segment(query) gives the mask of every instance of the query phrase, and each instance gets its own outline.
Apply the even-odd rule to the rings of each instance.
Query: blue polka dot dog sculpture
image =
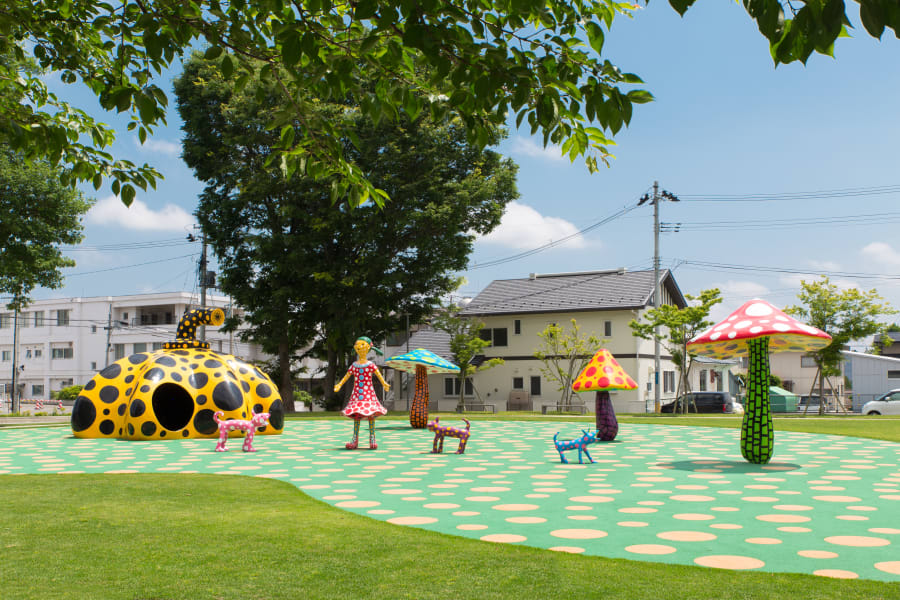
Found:
[[[560,455],[561,463],[569,464],[563,452],[576,449],[578,450],[579,463],[583,463],[582,457],[582,453],[587,456],[590,462],[594,462],[588,451],[587,446],[598,441],[597,435],[597,431],[592,433],[583,429],[583,435],[579,438],[567,441],[558,441],[557,439],[559,432],[554,435],[554,444]]]
[[[184,315],[177,328],[175,340],[164,344],[162,349],[148,353],[137,353],[116,361],[95,375],[85,386],[73,406],[70,425],[76,438],[121,438],[135,440],[156,440],[217,437],[219,428],[214,415],[220,410],[227,419],[250,419],[254,413],[270,413],[269,424],[257,430],[258,434],[281,434],[284,426],[284,407],[276,386],[267,375],[254,366],[231,355],[210,351],[208,343],[193,339],[198,325],[222,325],[225,312],[217,308],[192,310]],[[244,431],[233,430],[230,437],[244,436]]]

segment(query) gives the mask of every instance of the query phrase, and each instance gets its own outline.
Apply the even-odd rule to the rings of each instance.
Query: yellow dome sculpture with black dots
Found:
[[[270,412],[269,425],[257,430],[258,434],[281,434],[284,427],[284,406],[276,386],[268,376],[256,367],[231,355],[210,351],[208,343],[195,340],[196,328],[201,325],[221,325],[224,321],[224,311],[216,308],[187,311],[178,325],[175,342],[165,342],[163,349],[147,353],[137,353],[114,362],[98,373],[84,387],[72,408],[71,427],[76,438],[119,438],[135,440],[155,440],[217,437],[218,427],[214,419],[215,412],[222,411],[225,419],[250,419],[253,413]],[[233,438],[244,434],[234,431]]]

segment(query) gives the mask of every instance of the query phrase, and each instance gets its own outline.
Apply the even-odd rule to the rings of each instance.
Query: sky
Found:
[[[660,263],[672,271],[682,292],[690,294],[719,287],[724,301],[712,311],[713,319],[723,318],[750,298],[761,297],[780,307],[796,304],[801,282],[827,274],[838,286],[874,289],[900,309],[900,209],[896,208],[900,197],[900,42],[887,30],[880,42],[862,30],[857,12],[849,15],[857,30],[836,44],[835,58],[814,54],[806,64],[773,66],[766,41],[739,3],[701,0],[682,18],[663,0],[657,0],[628,18],[617,18],[607,36],[603,55],[623,70],[641,75],[656,101],[635,107],[631,125],[618,133],[610,165],[591,175],[580,158],[573,163],[526,130],[512,130],[497,150],[517,162],[519,199],[510,205],[499,228],[477,242],[459,295],[473,297],[495,279],[525,278],[528,274],[653,268],[653,207],[636,205],[655,183],[681,201],[660,203]],[[156,166],[165,176],[155,191],[141,192],[128,210],[106,189],[84,188],[97,202],[86,218],[84,243],[66,252],[78,265],[67,271],[64,289],[35,291],[35,298],[187,291],[197,293],[196,267],[201,247],[186,240],[196,222],[192,215],[202,186],[180,159],[181,123],[173,107],[164,126],[142,145],[124,129],[125,121],[96,108],[95,115],[121,132],[113,149],[118,157]],[[76,89],[50,79],[50,88],[78,105],[86,102]],[[170,79],[177,69],[158,82],[174,102]]]

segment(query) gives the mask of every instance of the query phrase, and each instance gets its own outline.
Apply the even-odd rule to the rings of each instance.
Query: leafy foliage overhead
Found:
[[[642,80],[602,58],[604,40],[615,17],[639,9],[641,5],[613,0],[364,0],[346,3],[329,0],[232,0],[128,0],[114,4],[99,0],[9,0],[0,7],[0,139],[19,151],[66,165],[72,180],[91,181],[98,189],[107,177],[126,205],[135,197],[135,188],[154,186],[159,174],[153,167],[116,159],[108,152],[116,132],[47,90],[42,73],[58,72],[62,83],[84,82],[104,109],[128,114],[141,142],[166,120],[167,96],[154,81],[190,49],[203,48],[208,58],[221,57],[221,73],[240,87],[257,78],[277,86],[286,104],[266,125],[283,134],[272,160],[288,176],[297,173],[335,180],[331,200],[347,197],[354,206],[372,198],[379,203],[387,196],[345,157],[341,143],[349,127],[340,119],[327,121],[310,110],[317,99],[350,99],[374,122],[405,112],[411,119],[428,110],[436,119],[450,112],[464,119],[471,144],[487,145],[492,127],[505,122],[510,114],[548,143],[559,144],[571,160],[583,155],[590,170],[608,160],[611,137],[632,119],[633,105],[651,101],[651,93],[631,87]],[[812,52],[829,53],[849,22],[844,0],[808,0],[800,7],[777,0],[743,0],[744,6],[770,44],[776,64],[808,59]],[[900,33],[900,8],[893,0],[857,0],[863,25],[870,34],[879,38],[886,27]],[[695,0],[668,0],[682,14]],[[303,127],[281,129],[299,117]]]

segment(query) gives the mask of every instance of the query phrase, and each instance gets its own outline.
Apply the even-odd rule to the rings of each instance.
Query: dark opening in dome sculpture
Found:
[[[85,386],[72,407],[71,426],[76,438],[121,438],[135,440],[155,440],[216,437],[219,429],[213,415],[222,410],[225,419],[250,419],[253,413],[270,412],[269,425],[258,429],[258,434],[281,434],[284,426],[284,406],[276,386],[264,371],[231,355],[210,351],[208,343],[194,339],[196,328],[201,325],[222,325],[225,313],[220,308],[191,310],[179,322],[175,341],[165,343],[160,350],[132,355],[114,362],[95,375]],[[234,431],[234,438],[243,434],[239,431]]]

